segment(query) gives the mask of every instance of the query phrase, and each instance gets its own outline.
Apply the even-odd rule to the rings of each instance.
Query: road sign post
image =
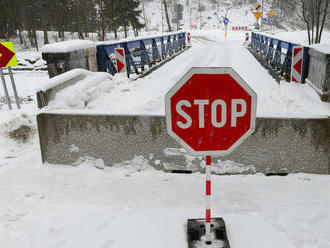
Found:
[[[212,243],[212,238],[215,232],[211,227],[211,155],[218,156],[223,156],[229,154],[234,150],[250,135],[254,132],[256,115],[256,110],[257,98],[256,94],[242,78],[231,68],[198,68],[196,67],[189,70],[173,87],[166,95],[165,100],[167,129],[168,133],[193,155],[206,156],[206,202],[205,225],[205,239],[208,244]]]
[[[225,37],[227,37],[227,31],[229,20],[226,16],[223,20],[223,22],[225,26]]]

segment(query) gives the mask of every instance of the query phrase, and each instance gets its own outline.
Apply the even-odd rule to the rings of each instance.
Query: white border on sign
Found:
[[[169,91],[165,96],[165,109],[166,117],[167,131],[171,137],[172,137],[186,149],[187,149],[190,154],[198,156],[204,155],[219,156],[224,156],[229,154],[235,150],[243,141],[253,133],[255,129],[256,119],[257,95],[253,89],[245,82],[233,68],[229,67],[192,67],[184,75]],[[227,150],[209,151],[196,151],[191,148],[188,144],[172,131],[171,108],[171,104],[170,99],[194,74],[228,74],[240,84],[250,95],[252,100],[251,119],[251,124],[250,129]]]
[[[293,47],[292,51],[291,68],[290,82],[297,83],[302,83],[303,74],[303,70],[304,54],[304,47],[302,46],[296,45],[298,46]],[[295,73],[296,70],[294,68],[295,63],[301,59],[296,60],[295,57],[299,56],[297,55],[301,56],[302,62],[301,69],[301,74],[299,75],[299,79],[296,78],[298,73],[298,72]],[[303,50],[296,55],[298,56],[294,56],[294,50],[297,49],[301,49]],[[296,82],[292,81],[292,76],[296,76],[295,77],[298,82]],[[301,55],[300,54],[301,52]]]
[[[126,57],[125,50],[125,49],[121,47],[116,47],[118,48],[114,48],[116,63],[116,69],[118,73],[127,73]],[[118,65],[117,60],[119,60],[124,66],[121,72],[118,71]],[[123,56],[121,56],[120,52],[119,54],[117,50],[122,50],[123,52]]]

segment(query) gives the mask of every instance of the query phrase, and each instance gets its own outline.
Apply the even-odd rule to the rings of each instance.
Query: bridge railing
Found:
[[[97,47],[97,56],[98,70],[111,73],[113,75],[117,73],[115,58],[114,53],[114,49],[119,47],[124,48],[125,52],[127,70],[128,74],[141,74],[148,67],[150,68],[157,63],[163,61],[186,48],[186,32],[179,32],[150,38],[138,39],[136,40],[121,42],[99,44]]]
[[[269,63],[283,74],[285,74],[289,79],[291,75],[292,57],[293,48],[299,44],[292,43],[287,41],[280,40],[273,37],[265,36],[267,35],[252,32],[252,36],[251,43],[252,48],[262,55]],[[304,67],[307,67],[306,58],[307,60],[308,48],[304,46],[305,54],[304,63]],[[302,82],[304,82],[307,75],[304,73]],[[303,71],[307,72],[306,68],[303,68]]]

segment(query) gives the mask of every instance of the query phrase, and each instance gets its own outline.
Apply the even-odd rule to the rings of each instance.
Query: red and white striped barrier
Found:
[[[232,29],[234,31],[247,31],[248,29],[248,27],[246,26],[233,26]]]
[[[120,73],[127,73],[126,63],[125,52],[124,48],[116,48],[114,49],[115,55],[117,68],[117,72]]]
[[[303,64],[304,52],[304,48],[300,46],[297,46],[293,48],[292,58],[291,75],[291,82],[302,83],[303,73]]]
[[[206,238],[207,240],[211,240],[211,198],[211,156],[206,156],[206,200],[205,198],[206,212],[205,218],[206,226]]]
[[[188,46],[191,46],[191,33],[187,33],[187,42]]]
[[[245,41],[248,42],[249,40],[249,33],[246,33],[246,36]]]

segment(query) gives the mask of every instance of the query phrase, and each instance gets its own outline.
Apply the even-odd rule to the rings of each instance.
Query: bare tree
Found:
[[[300,19],[306,24],[308,32],[308,36],[309,44],[320,43],[321,41],[323,31],[326,19],[329,12],[329,4],[330,0],[291,0],[290,2],[292,6],[298,4],[300,8],[297,9],[297,14]]]
[[[166,0],[163,0],[165,13],[166,17],[166,19],[168,27],[168,31],[170,32],[172,31],[169,17],[167,4]]]

